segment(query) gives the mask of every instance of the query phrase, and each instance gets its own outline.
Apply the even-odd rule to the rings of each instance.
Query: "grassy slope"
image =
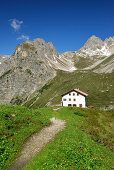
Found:
[[[93,69],[94,70],[95,68],[95,70],[100,68],[101,66],[106,64],[111,61],[114,57],[114,54],[112,55],[102,62]]]
[[[60,103],[61,101],[61,94],[62,94],[74,88],[78,88],[78,87],[83,91],[89,94],[88,98],[87,99],[87,105],[92,105],[97,107],[110,105],[114,100],[114,94],[113,96],[114,90],[114,82],[113,80],[114,76],[114,72],[110,74],[100,74],[94,73],[90,71],[84,72],[80,72],[76,71],[71,73],[60,71],[58,71],[57,76],[48,84],[43,87],[40,91],[39,99],[36,101],[32,107],[33,108],[43,107],[49,102],[52,104]],[[32,100],[29,101],[25,104],[28,108],[34,101],[34,97]]]
[[[79,169],[99,169],[112,169],[112,167],[114,156],[113,152],[107,147],[108,145],[111,149],[112,141],[112,121],[113,123],[112,117],[112,113],[114,113],[114,110],[109,112],[102,111],[89,109],[73,108],[68,107],[70,108],[64,108],[60,110],[56,111],[53,111],[52,116],[62,119],[67,121],[67,125],[66,129],[61,132],[57,135],[55,140],[46,146],[40,154],[36,155],[24,169],[25,170],[30,170],[30,169],[34,170],[39,169],[37,170],[44,169]],[[99,144],[101,140],[102,141],[101,144]]]
[[[77,60],[77,56],[74,56],[75,67],[80,70],[81,70],[87,67],[92,65],[94,61],[92,60],[90,59],[92,58],[87,59],[89,58],[80,57],[79,56],[77,61],[76,58]],[[94,58],[95,60],[95,55]]]
[[[39,110],[34,110],[19,106],[16,107],[12,106],[2,106],[1,104],[0,109],[0,144],[1,142],[0,151],[0,167],[4,169],[7,169],[12,163],[18,152],[21,148],[23,143],[29,136],[35,132],[40,130],[43,126],[47,125],[50,123],[49,118],[49,113],[47,109],[47,113],[43,113]]]

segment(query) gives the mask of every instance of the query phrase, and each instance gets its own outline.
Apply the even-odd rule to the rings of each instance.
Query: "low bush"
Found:
[[[80,116],[86,116],[85,112],[81,111],[75,111],[74,114]]]

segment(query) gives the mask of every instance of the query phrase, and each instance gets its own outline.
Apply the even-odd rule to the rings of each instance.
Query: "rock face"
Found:
[[[109,38],[110,39],[106,39],[104,42],[99,38],[93,35],[91,38],[89,38],[85,44],[81,49],[77,51],[77,55],[79,53],[80,56],[81,54],[82,53],[84,57],[90,56],[94,56],[97,55],[102,57],[103,56],[109,56],[113,54],[114,52],[114,36]]]
[[[74,59],[75,63],[75,66],[84,70],[91,70],[92,68],[93,72],[95,68],[96,71],[94,72],[100,73],[111,73],[114,69],[113,57],[109,63],[108,60],[107,59],[111,57],[109,56],[113,56],[114,52],[114,36],[107,39],[103,42],[101,39],[95,36],[91,36],[93,37],[89,38],[85,44],[80,50],[76,51],[75,50],[75,55]],[[100,70],[96,70],[96,67],[106,61],[107,62],[106,65],[103,65]],[[107,66],[107,69],[105,69],[105,66]],[[79,67],[80,66],[82,67]]]
[[[47,43],[42,39],[37,39],[33,41],[28,41],[24,43],[17,46],[15,51],[12,56],[8,56],[0,55],[0,104],[20,104],[27,100],[30,96],[32,94],[45,85],[48,81],[52,79],[56,76],[57,69],[70,72],[77,70],[86,70],[91,69],[98,73],[109,73],[113,71],[113,65],[114,59],[113,55],[111,56],[114,52],[114,37],[111,37],[103,42],[102,40],[94,36],[92,36],[85,44],[80,50],[73,52],[66,52],[62,54],[58,53],[57,51],[51,42]],[[110,56],[110,61],[109,59]]]
[[[37,39],[34,41],[28,41],[24,43],[17,46],[13,56],[0,56],[0,104],[20,104],[26,100],[30,95],[38,89],[40,89],[46,83],[51,79],[55,77],[56,75],[56,69],[60,69],[66,71],[74,71],[75,69],[73,61],[70,59],[69,61],[67,60],[65,55],[63,54],[59,54],[51,42],[47,43],[42,39]]]
[[[44,50],[43,45],[41,46],[42,41],[40,39],[39,43],[39,51],[36,49],[35,45],[37,45],[38,43],[38,41],[36,41],[34,46],[33,43],[29,42],[18,45],[13,56],[11,56],[10,60],[3,61],[1,65],[3,66],[1,71],[1,67],[0,69],[1,73],[2,73],[0,79],[0,91],[1,89],[0,96],[0,103],[3,104],[15,103],[19,104],[23,101],[26,100],[27,97],[38,88],[42,87],[44,84],[56,75],[56,71],[51,68],[50,68],[48,64],[46,64],[45,57],[43,51]],[[41,54],[40,52],[41,50],[42,52]]]
[[[104,58],[106,59],[104,60],[98,65],[97,65],[93,71],[97,73],[112,73],[114,69],[114,55],[109,56],[108,58]]]
[[[0,76],[4,74],[4,72],[8,72],[6,71],[10,70],[11,66],[11,56],[0,55]]]

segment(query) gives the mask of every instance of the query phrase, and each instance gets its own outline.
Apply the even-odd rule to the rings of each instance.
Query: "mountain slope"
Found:
[[[87,106],[92,105],[96,107],[102,107],[112,105],[114,105],[114,82],[113,80],[114,76],[114,72],[110,74],[100,74],[94,73],[90,71],[83,72],[77,71],[71,73],[60,71],[58,71],[56,77],[43,87],[34,94],[33,93],[33,97],[31,94],[31,98],[27,103],[26,101],[25,106],[35,108],[53,105],[54,104],[61,104],[61,95],[70,90],[74,88],[78,88],[85,92],[89,94],[87,98]]]
[[[104,62],[102,62],[94,68],[94,72],[99,73],[111,73],[113,71],[114,67],[114,54],[110,56],[104,60],[102,61]]]
[[[74,58],[75,66],[79,69],[89,70],[92,69],[101,63],[109,57],[114,54],[114,36],[109,38],[110,39],[107,39],[103,42],[102,40],[95,36],[91,36],[93,37],[89,38],[85,44],[80,50],[76,51],[75,50],[75,54],[73,58]],[[114,65],[113,68],[108,72],[112,72],[114,69]],[[102,74],[104,72],[105,74],[105,70],[102,70]]]
[[[70,60],[65,59],[65,56],[58,53],[54,46],[50,43],[45,43],[45,41],[41,39],[37,39],[34,41],[28,41],[24,43],[17,46],[15,51],[13,55],[8,57],[0,56],[0,66],[1,64],[0,71],[0,104],[20,104],[26,100],[30,94],[34,92],[36,89],[40,88],[51,79],[55,77],[56,75],[56,69],[62,69],[66,71],[71,71],[75,70],[74,63]]]
[[[98,37],[92,36],[85,44],[80,50],[72,52],[73,51],[66,52],[62,54],[58,53],[57,51],[51,42],[46,43],[44,40],[39,38],[33,41],[28,41],[24,43],[17,46],[15,51],[12,56],[6,56],[0,55],[0,104],[21,104],[31,99],[31,96],[36,95],[36,91],[40,89],[57,75],[58,70],[66,71],[66,75],[68,71],[68,73],[83,71],[84,72],[88,70],[95,72],[99,74],[103,73],[108,73],[112,74],[114,67],[114,55],[110,55],[114,53],[114,37],[110,37],[110,38],[105,40],[104,42],[100,39]],[[92,82],[92,76],[90,80]]]

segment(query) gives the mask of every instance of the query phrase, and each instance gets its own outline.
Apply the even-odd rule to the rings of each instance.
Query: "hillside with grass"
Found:
[[[114,54],[110,56],[104,60],[93,69],[98,69],[102,66],[100,65],[104,65],[110,62],[114,59]]]
[[[61,95],[70,90],[76,88],[78,88],[83,91],[87,93],[88,93],[87,102],[87,106],[91,105],[95,107],[106,107],[112,105],[114,105],[114,82],[113,80],[114,76],[114,72],[106,74],[100,74],[94,73],[90,71],[82,71],[84,72],[76,71],[71,73],[67,72],[59,71],[57,72],[57,76],[47,84],[33,94],[29,100],[25,103],[25,106],[33,108],[35,108],[53,105],[54,104],[61,104]]]
[[[29,136],[35,132],[41,130],[43,126],[49,125],[50,123],[48,110],[47,109],[47,113],[43,113],[39,110],[34,110],[19,106],[13,107],[15,106],[6,106],[0,105],[0,169],[7,169],[12,163],[18,154],[20,150],[22,147],[22,145]]]
[[[66,120],[67,124],[65,130],[64,130],[58,134],[56,136],[55,140],[50,143],[44,148],[40,154],[36,155],[24,169],[24,170],[49,169],[68,169],[66,170],[73,169],[96,169],[111,169],[113,168],[113,164],[114,154],[112,151],[113,147],[112,148],[113,142],[113,126],[112,124],[113,120],[113,116],[114,110],[112,111],[107,111],[109,112],[104,111],[88,109],[74,108],[70,107],[68,108],[62,108],[59,110],[55,110],[51,111],[52,116],[53,116],[60,119]]]
[[[1,131],[0,132],[1,136],[0,141],[1,141],[0,154],[0,165],[1,169],[7,169],[11,166],[14,161],[16,157],[20,155],[19,152],[27,138],[32,134],[39,131],[42,127],[51,124],[49,119],[53,117],[67,121],[66,122],[66,128],[62,131],[57,134],[54,140],[47,144],[39,154],[34,156],[30,162],[23,170],[50,169],[108,169],[112,169],[114,156],[113,149],[113,118],[114,110],[106,111],[96,110],[92,109],[76,108],[71,107],[67,108],[59,107],[59,110],[57,110],[57,107],[52,107],[36,109],[35,110],[20,106],[16,107],[12,106],[0,106],[0,113],[1,115],[0,126]]]

